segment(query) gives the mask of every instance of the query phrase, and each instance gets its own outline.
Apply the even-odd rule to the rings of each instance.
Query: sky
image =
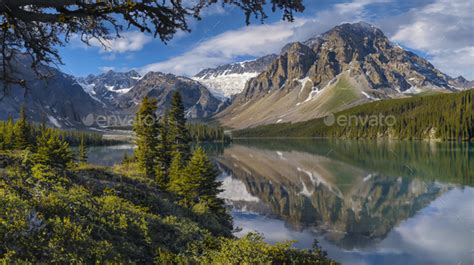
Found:
[[[110,41],[108,49],[104,49],[97,41],[88,46],[73,38],[68,45],[59,49],[65,65],[60,66],[62,71],[77,76],[85,76],[89,74],[99,74],[108,70],[121,71],[136,70],[143,74],[152,71],[157,71],[187,76],[191,76],[205,68],[218,66],[222,64],[252,59],[272,53],[278,53],[286,43],[305,40],[322,33],[341,23],[365,21],[379,27],[391,41],[427,59],[440,70],[454,77],[461,75],[474,81],[474,5],[474,1],[466,0],[304,0],[305,12],[297,13],[294,23],[282,21],[282,13],[268,11],[268,17],[263,24],[256,20],[252,20],[250,26],[246,25],[244,16],[241,10],[228,6],[215,5],[205,10],[201,22],[190,18],[188,22],[192,32],[178,32],[173,39],[166,44],[151,36],[133,29],[122,33],[122,38]]]

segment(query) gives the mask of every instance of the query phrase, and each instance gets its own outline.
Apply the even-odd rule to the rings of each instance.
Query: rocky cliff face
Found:
[[[254,60],[230,64],[222,65],[215,68],[208,68],[201,71],[192,78],[197,81],[205,85],[215,96],[228,98],[241,92],[244,88],[247,81],[267,69],[267,68],[277,57],[277,55],[271,54]]]
[[[126,93],[137,84],[141,77],[138,72],[133,70],[128,72],[115,72],[111,70],[107,72],[99,75],[89,75],[84,78],[77,78],[78,83],[82,85],[85,91],[91,95],[91,97],[94,97],[107,104],[116,105],[116,99],[121,95]]]
[[[198,82],[186,77],[180,77],[170,74],[166,74],[158,72],[150,72],[140,79],[133,88],[126,93],[120,96],[116,101],[119,108],[131,113],[135,113],[139,104],[145,96],[158,98],[158,112],[162,113],[170,104],[172,96],[175,91],[179,91],[182,96],[187,113],[188,118],[206,118],[212,116],[221,110],[226,107],[226,102],[221,101],[215,97],[202,85]]]
[[[427,91],[451,92],[457,89],[454,85],[465,84],[462,80],[455,81],[450,77],[438,70],[426,60],[390,42],[380,29],[365,23],[343,24],[319,36],[301,43],[297,42],[286,45],[277,59],[272,62],[267,70],[247,82],[243,92],[236,97],[231,107],[218,117],[223,124],[230,127],[239,128],[277,122],[300,121],[323,116],[336,111],[369,101],[393,97],[400,97]],[[249,111],[257,114],[251,121]],[[321,105],[332,100],[331,104]]]
[[[98,115],[108,113],[111,109],[98,100],[93,98],[83,90],[74,77],[63,73],[54,68],[44,66],[40,68],[41,72],[49,77],[46,79],[39,79],[30,67],[31,63],[29,58],[21,55],[17,55],[13,64],[14,70],[18,78],[22,78],[26,80],[26,88],[15,85],[10,86],[6,95],[4,91],[0,91],[0,119],[5,120],[11,115],[15,120],[19,114],[19,109],[24,105],[27,109],[27,116],[32,120],[38,122],[44,121],[52,126],[64,128],[83,127],[82,118],[87,116],[90,112]]]
[[[188,118],[197,119],[210,117],[223,109],[228,105],[228,101],[222,101],[213,96],[206,87],[191,79],[170,74],[155,73],[151,72],[142,77],[135,71],[123,72],[125,73],[111,71],[96,76],[90,75],[84,78],[77,78],[63,73],[56,69],[44,66],[41,71],[48,73],[49,79],[41,80],[29,67],[28,58],[18,55],[18,60],[15,64],[15,70],[19,76],[27,80],[27,90],[18,86],[14,86],[9,89],[10,93],[0,100],[0,119],[6,120],[10,114],[15,120],[18,116],[20,107],[24,104],[28,110],[28,115],[31,120],[37,122],[45,121],[54,127],[69,128],[85,128],[84,120],[92,114],[96,116],[112,114],[126,116],[134,115],[138,105],[145,96],[158,97],[158,114],[162,114],[164,109],[169,105],[173,92],[178,90],[183,98]],[[4,96],[2,90],[0,96]]]
[[[206,118],[215,114],[226,106],[227,103],[216,98],[201,84],[189,78],[156,72],[151,72],[141,76],[134,70],[127,72],[116,72],[112,71],[96,76],[90,75],[85,78],[77,79],[85,91],[95,98],[119,112],[126,114],[134,114],[138,105],[145,96],[154,97],[158,99],[158,108],[160,115],[169,104],[174,91],[179,91],[182,95],[189,118]]]

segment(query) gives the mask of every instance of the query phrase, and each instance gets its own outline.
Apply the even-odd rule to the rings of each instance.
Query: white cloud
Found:
[[[384,3],[391,2],[391,0],[353,0],[355,1],[344,3],[336,4],[335,7],[335,11],[336,11],[341,14],[354,13],[360,13],[364,10],[366,6],[373,4],[380,3]]]
[[[392,0],[356,0],[349,4],[339,4],[328,10],[317,13],[313,18],[298,18],[292,23],[282,21],[270,24],[258,25],[253,25],[225,32],[199,43],[188,52],[168,60],[147,65],[142,68],[140,72],[145,73],[149,71],[159,71],[185,75],[192,75],[197,73],[201,69],[235,61],[235,58],[245,56],[256,57],[279,52],[284,45],[290,42],[303,41],[311,37],[329,30],[333,26],[342,22],[352,22],[363,19],[364,13],[364,8],[372,4],[391,1]]]
[[[392,232],[399,235],[400,242],[392,242],[395,248],[400,248],[400,245],[407,252],[418,253],[418,256],[429,257],[435,262],[441,264],[449,264],[456,260],[456,264],[468,264],[472,254],[472,243],[471,230],[474,225],[474,214],[473,210],[474,200],[474,188],[466,187],[462,189],[455,189],[448,192],[425,208],[412,218],[405,221]]]
[[[385,22],[399,26],[394,30],[392,39],[409,47],[423,51],[430,55],[432,63],[441,70],[451,75],[456,76],[462,73],[466,78],[474,79],[474,22],[472,16],[474,5],[474,1],[456,0],[436,0],[436,1],[421,8],[413,9],[403,16],[395,17]]]
[[[202,42],[197,45],[188,52],[165,61],[148,65],[142,68],[142,72],[155,71],[161,71],[179,74],[191,75],[203,68],[233,61],[238,56],[262,56],[271,53],[278,52],[282,46],[291,41],[299,40],[309,37],[308,30],[300,30],[310,25],[312,21],[304,19],[299,19],[293,23],[280,22],[266,25],[254,25],[223,33]]]
[[[96,39],[92,39],[90,42],[91,46],[100,48],[102,52],[117,53],[121,53],[137,51],[141,50],[147,43],[151,42],[152,37],[145,34],[141,32],[135,31],[130,32],[126,32],[120,33],[121,37],[108,40],[102,40],[100,41]],[[105,48],[103,44],[105,44]]]
[[[167,60],[147,65],[141,68],[141,72],[156,71],[169,72],[174,74],[193,75],[201,69],[235,61],[239,57],[257,57],[272,53],[278,53],[285,44],[296,41],[303,41],[314,35],[320,34],[338,24],[365,20],[373,23],[385,31],[392,40],[414,49],[420,50],[428,54],[432,63],[441,70],[453,76],[462,75],[470,79],[474,79],[474,24],[470,13],[473,9],[473,2],[461,0],[436,0],[432,3],[419,7],[413,8],[406,12],[395,16],[386,16],[376,19],[368,12],[371,5],[382,5],[394,0],[354,0],[350,2],[336,4],[331,8],[319,12],[310,18],[297,18],[294,23],[280,22],[263,25],[254,25],[234,30],[228,31],[200,42],[185,53]]]
[[[464,48],[453,50],[445,50],[436,54],[430,61],[436,66],[440,69],[453,76],[454,77],[461,75],[471,80],[474,80],[474,46],[469,46]]]

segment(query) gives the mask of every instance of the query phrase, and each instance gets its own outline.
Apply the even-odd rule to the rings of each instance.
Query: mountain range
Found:
[[[27,80],[26,88],[13,86],[2,94],[0,119],[6,119],[9,115],[16,119],[21,105],[27,105],[28,116],[35,121],[43,120],[57,127],[72,128],[82,127],[84,117],[90,114],[99,115],[104,114],[133,115],[142,99],[146,96],[157,98],[159,115],[169,105],[173,91],[179,91],[182,95],[188,118],[193,119],[212,119],[225,127],[238,129],[266,124],[303,121],[319,117],[367,102],[430,93],[447,93],[474,87],[474,82],[461,77],[453,78],[441,72],[425,59],[391,42],[380,29],[364,22],[340,25],[319,36],[300,42],[290,43],[284,46],[278,55],[272,54],[250,61],[223,65],[213,68],[204,69],[191,78],[158,72],[151,72],[141,75],[136,71],[122,72],[109,71],[101,74],[76,77],[65,74],[54,68],[43,66],[41,71],[46,72],[51,76],[46,80],[38,79],[30,68],[27,57],[19,55],[14,64],[15,74]]]
[[[352,24],[342,24],[321,35],[302,42],[288,43],[282,50],[279,56],[271,63],[267,69],[247,82],[243,91],[235,97],[230,107],[216,116],[219,122],[226,127],[235,128],[253,127],[264,124],[303,121],[324,116],[357,105],[383,99],[409,96],[422,93],[453,92],[473,85],[461,77],[455,79],[441,72],[426,60],[390,41],[381,30],[369,24],[361,22]]]
[[[114,117],[114,121],[121,120],[108,125],[121,127],[130,125],[128,121],[135,113],[139,104],[145,96],[158,98],[158,112],[160,116],[170,103],[174,91],[180,91],[188,118],[193,119],[209,118],[228,106],[228,101],[217,98],[202,84],[190,78],[157,72],[150,72],[142,76],[135,71],[123,72],[109,71],[99,75],[91,75],[80,78],[65,74],[54,68],[43,66],[41,70],[49,75],[46,81],[39,78],[29,67],[30,63],[26,56],[18,56],[14,64],[15,71],[18,77],[26,78],[26,88],[18,85],[10,85],[7,91],[2,91],[0,105],[0,119],[5,120],[10,116],[15,119],[18,117],[21,106],[26,106],[28,118],[37,122],[45,122],[53,126],[61,128],[83,128],[92,124],[97,127],[96,123],[90,121],[84,122],[92,116],[105,115]]]

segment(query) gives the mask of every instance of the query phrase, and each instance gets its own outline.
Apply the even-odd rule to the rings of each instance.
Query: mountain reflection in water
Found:
[[[472,143],[446,143],[383,141],[378,142],[338,140],[258,140],[237,140],[231,145],[207,144],[203,146],[222,171],[221,178],[224,191],[220,194],[234,207],[232,212],[235,225],[243,229],[237,236],[252,231],[262,232],[268,242],[297,240],[296,247],[309,248],[316,237],[329,255],[344,264],[441,264],[473,264],[474,194],[474,149]],[[89,162],[109,166],[121,161],[124,153],[130,154],[134,151],[132,145],[125,146],[89,147]]]
[[[353,263],[353,255],[371,249],[370,258],[387,258],[391,255],[380,255],[376,250],[402,236],[423,243],[423,237],[415,238],[417,232],[407,233],[407,225],[421,218],[428,224],[434,211],[444,217],[449,217],[451,211],[460,211],[466,218],[453,224],[449,222],[442,227],[451,237],[436,238],[436,233],[430,232],[434,240],[446,243],[449,238],[459,247],[451,253],[441,252],[446,262],[453,263],[470,260],[471,232],[474,222],[472,208],[464,209],[473,203],[473,146],[465,143],[388,142],[333,141],[327,140],[258,140],[236,141],[214,159],[223,173],[221,177],[224,191],[221,195],[234,207],[234,219],[246,232],[256,230],[265,234],[270,240],[295,239],[300,241],[297,246],[310,248],[313,238],[318,238],[329,251],[342,259],[350,253],[348,262]],[[442,259],[429,261],[419,252],[408,255],[401,246],[393,250],[403,256],[406,264],[433,263],[443,264]],[[450,201],[453,205],[448,206],[444,196],[458,196],[461,201]],[[388,263],[397,264],[393,258]]]

